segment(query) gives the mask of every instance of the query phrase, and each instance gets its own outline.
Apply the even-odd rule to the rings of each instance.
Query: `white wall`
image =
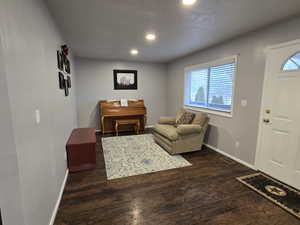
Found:
[[[98,103],[100,100],[125,98],[144,99],[148,115],[148,125],[152,125],[156,123],[159,117],[166,114],[166,71],[166,66],[162,64],[142,63],[121,62],[111,61],[92,60],[81,58],[76,58],[75,62],[77,91],[77,102],[78,122],[80,127],[94,127],[100,130],[99,110]],[[113,83],[113,69],[123,69],[138,70],[138,90],[114,90]]]
[[[238,55],[238,69],[236,79],[234,114],[233,118],[227,118],[219,116],[210,115],[211,119],[211,125],[206,140],[207,143],[222,150],[231,155],[254,165],[258,129],[260,108],[264,75],[265,61],[265,55],[264,51],[267,46],[289,41],[300,38],[300,18],[295,18],[276,25],[270,26],[256,32],[249,33],[236,39],[193,54],[170,63],[168,66],[168,94],[167,98],[169,115],[183,106],[184,68],[192,65],[204,63],[234,55]],[[242,98],[248,100],[248,107],[241,107],[241,102]],[[236,149],[235,145],[236,141],[240,142],[240,147]]]
[[[0,44],[0,101],[1,105],[0,110],[0,141],[1,145],[0,154],[0,206],[2,213],[3,221],[4,225],[8,224],[15,224],[22,225],[24,224],[22,208],[18,165],[16,148],[14,140],[14,135],[13,131],[11,114],[8,93],[6,76],[4,66],[4,62],[2,46]]]
[[[43,1],[37,0],[0,0],[0,25],[1,45],[3,52],[11,115],[14,140],[17,156],[18,170],[22,203],[25,225],[48,225],[49,221],[57,199],[66,170],[65,151],[65,144],[72,129],[77,127],[74,87],[74,78],[70,97],[65,97],[63,91],[58,88],[58,74],[56,58],[56,51],[64,42]],[[41,110],[41,124],[35,124],[35,109]],[[20,223],[6,222],[5,225],[23,225]],[[9,213],[4,210],[4,217]]]

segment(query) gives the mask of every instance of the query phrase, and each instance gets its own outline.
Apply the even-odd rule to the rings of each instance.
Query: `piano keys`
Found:
[[[100,112],[100,121],[101,129],[103,134],[110,133],[114,133],[115,131],[115,120],[126,119],[136,119],[140,120],[140,131],[144,132],[147,121],[147,112],[146,108],[144,104],[144,100],[140,100],[134,101],[128,100],[128,106],[126,107],[122,107],[120,101],[101,101],[99,102]],[[119,131],[130,131],[132,130],[132,126],[128,125],[127,127],[126,125],[119,128]]]

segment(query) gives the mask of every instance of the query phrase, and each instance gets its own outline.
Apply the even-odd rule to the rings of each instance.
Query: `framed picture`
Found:
[[[59,70],[63,70],[63,63],[64,65],[63,59],[63,55],[64,54],[60,53],[60,51],[57,51],[57,65]]]
[[[67,76],[67,87],[70,88],[71,88],[71,77],[69,76]]]
[[[137,70],[115,70],[113,71],[114,75],[114,89],[117,90],[137,90]]]
[[[64,76],[61,72],[58,73],[59,79],[59,87],[60,89],[64,89],[65,85],[65,81]]]
[[[69,96],[69,90],[67,82],[68,82],[66,78],[65,80],[65,87],[64,88],[65,92],[65,96]]]

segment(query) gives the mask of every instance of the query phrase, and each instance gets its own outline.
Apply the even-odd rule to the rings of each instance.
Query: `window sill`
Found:
[[[232,112],[226,112],[220,111],[209,109],[198,107],[191,106],[187,105],[184,105],[184,109],[186,109],[194,111],[202,112],[215,115],[224,117],[231,118],[233,117]]]

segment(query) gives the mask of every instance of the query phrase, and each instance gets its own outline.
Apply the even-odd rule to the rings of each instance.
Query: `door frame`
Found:
[[[261,169],[260,168],[260,159],[259,157],[261,153],[262,134],[263,130],[263,124],[261,121],[263,120],[264,116],[264,109],[266,93],[268,65],[269,65],[268,53],[272,50],[281,48],[296,44],[300,44],[300,39],[297,39],[292,41],[281,43],[274,45],[266,47],[264,51],[265,55],[265,67],[264,74],[263,87],[261,101],[260,111],[259,120],[259,124],[257,140],[256,148],[255,161],[254,165],[257,170]]]

